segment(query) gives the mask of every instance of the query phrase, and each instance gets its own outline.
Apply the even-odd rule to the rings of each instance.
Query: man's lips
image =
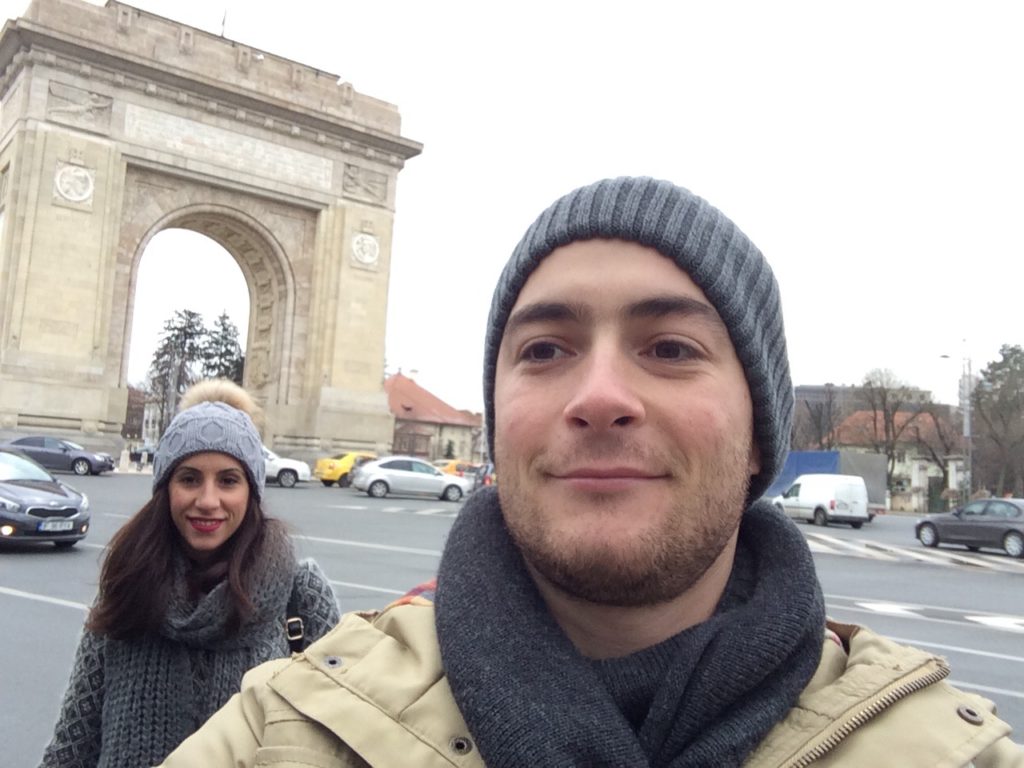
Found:
[[[606,492],[624,491],[641,487],[651,482],[666,479],[667,474],[631,467],[586,467],[550,473],[551,477],[581,491]]]
[[[197,531],[207,533],[215,531],[225,522],[223,519],[201,518],[187,518],[191,526]]]
[[[555,478],[573,480],[584,480],[593,479],[597,480],[612,479],[660,479],[668,476],[664,473],[630,467],[584,467],[548,473]]]

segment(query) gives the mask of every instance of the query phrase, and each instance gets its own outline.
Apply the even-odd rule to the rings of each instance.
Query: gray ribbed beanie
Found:
[[[223,402],[205,401],[186,409],[175,416],[160,440],[154,456],[153,473],[153,491],[166,482],[171,471],[183,458],[207,451],[225,453],[235,458],[243,465],[248,476],[251,490],[259,500],[262,496],[266,473],[261,438],[252,420],[248,414]]]
[[[651,247],[672,260],[699,286],[724,321],[746,377],[753,403],[754,436],[761,451],[761,472],[752,478],[749,499],[756,499],[767,489],[783,466],[790,441],[793,400],[778,286],[771,269],[759,250],[729,219],[703,199],[667,181],[644,178],[621,177],[603,180],[576,190],[557,200],[532,224],[514,250],[499,279],[492,301],[485,344],[484,395],[489,451],[494,457],[494,387],[497,356],[506,323],[523,285],[542,259],[558,248],[571,242],[592,239],[620,239]]]

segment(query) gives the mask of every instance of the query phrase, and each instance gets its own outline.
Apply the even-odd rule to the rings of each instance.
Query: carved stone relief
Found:
[[[381,172],[375,171],[347,162],[344,166],[343,185],[343,194],[349,197],[360,199],[382,204],[386,202],[388,181],[387,175]]]
[[[49,87],[46,114],[47,120],[93,131],[105,133],[109,131],[113,98],[57,82],[50,82]]]
[[[91,210],[95,188],[95,170],[76,164],[58,161],[54,175],[53,196],[55,202],[77,208]]]

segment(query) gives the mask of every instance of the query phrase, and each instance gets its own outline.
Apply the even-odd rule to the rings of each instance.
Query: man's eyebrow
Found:
[[[706,303],[690,297],[670,295],[649,298],[629,305],[626,310],[628,316],[634,318],[657,318],[676,315],[700,319],[725,329],[724,323],[715,309]]]
[[[565,302],[537,302],[524,306],[513,313],[508,319],[505,329],[506,334],[521,326],[533,323],[559,321],[585,322],[591,314],[582,304]]]

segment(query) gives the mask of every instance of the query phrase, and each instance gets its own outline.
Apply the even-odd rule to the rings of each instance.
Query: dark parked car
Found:
[[[69,548],[86,536],[90,523],[89,503],[87,496],[59,480],[33,461],[13,451],[0,448],[0,541],[35,541],[52,542],[59,548]]]
[[[113,458],[107,453],[92,452],[73,442],[45,436],[30,436],[16,439],[7,443],[4,447],[12,448],[24,454],[49,470],[71,471],[78,475],[99,474],[105,471],[111,471],[115,468]]]
[[[1001,498],[975,500],[952,512],[932,514],[921,520],[915,525],[915,534],[923,545],[933,547],[942,544],[960,544],[975,552],[982,547],[1001,549],[1009,556],[1019,558],[1024,557],[1024,499]]]

